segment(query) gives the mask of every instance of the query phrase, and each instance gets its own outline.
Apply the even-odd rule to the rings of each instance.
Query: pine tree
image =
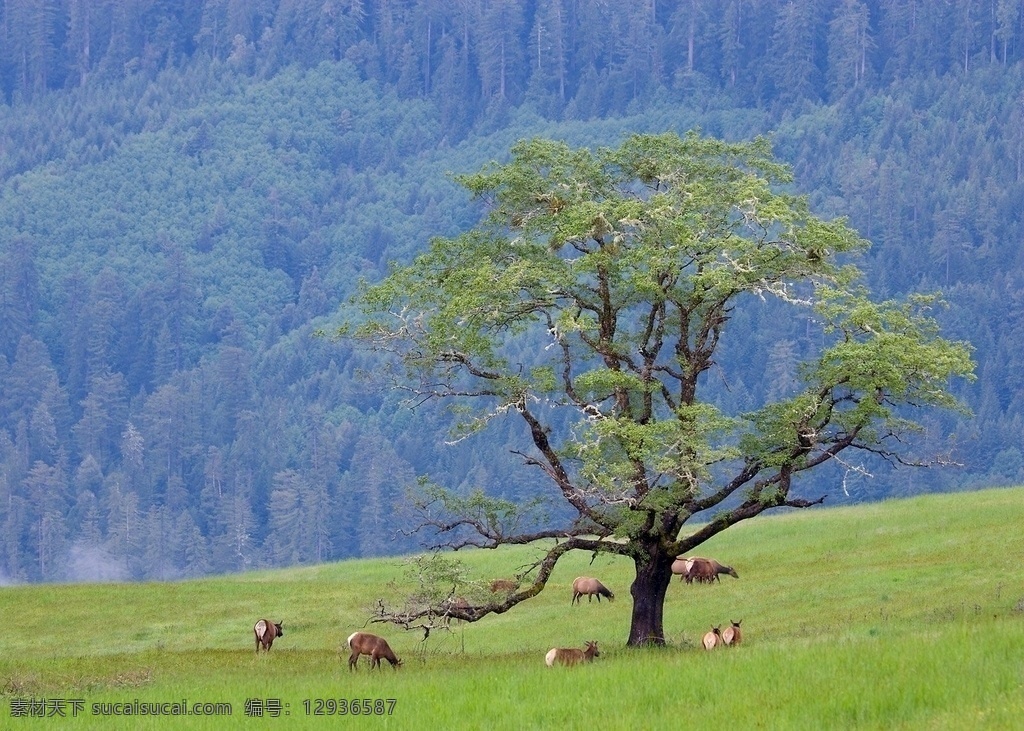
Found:
[[[520,80],[516,70],[524,68],[524,30],[525,17],[522,4],[517,0],[494,0],[485,5],[480,19],[479,38],[477,45],[478,71],[484,99],[514,102],[518,100]]]
[[[303,538],[307,529],[301,503],[301,495],[306,488],[298,472],[291,470],[285,470],[274,475],[274,481],[267,510],[269,530],[265,544],[268,553],[274,564],[278,566],[296,565],[302,562],[302,550]]]
[[[36,244],[22,235],[13,240],[7,253],[0,258],[0,354],[13,359],[20,339],[24,336],[34,334],[40,301],[39,276],[35,261]]]
[[[789,0],[780,8],[771,37],[771,52],[768,67],[774,86],[776,95],[781,103],[790,104],[804,99],[815,100],[819,95],[820,71],[815,60],[818,52],[815,21],[816,17],[814,0]]]
[[[869,9],[862,0],[843,0],[835,16],[829,24],[828,49],[828,86],[835,96],[863,85],[867,80],[869,55],[873,46],[869,25]]]

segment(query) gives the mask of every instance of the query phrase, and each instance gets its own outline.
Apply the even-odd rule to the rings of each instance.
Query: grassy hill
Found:
[[[363,626],[377,597],[398,597],[410,587],[402,559],[364,560],[175,583],[17,586],[0,589],[5,629],[0,635],[0,726],[49,728],[53,720],[12,715],[33,713],[29,698],[51,713],[60,699],[85,702],[70,728],[259,728],[264,723],[291,727],[458,728],[661,728],[698,723],[702,728],[1019,729],[1024,704],[1024,488],[934,496],[761,518],[728,531],[701,550],[734,566],[741,577],[707,587],[673,582],[666,607],[667,649],[626,650],[632,565],[620,560],[577,554],[561,564],[544,594],[508,613],[422,639],[422,634],[373,624],[405,661],[401,671],[349,673],[341,646],[347,634]],[[111,717],[97,703],[230,703],[231,717]],[[529,548],[459,554],[467,567],[482,580],[509,575],[533,556]],[[602,654],[591,667],[547,669],[542,658],[551,646],[578,646],[598,639]],[[582,572],[598,576],[617,593],[617,601],[570,606],[571,580]],[[698,641],[712,624],[725,624],[742,618],[746,641],[741,647],[705,653]],[[327,699],[396,700],[391,714],[370,717],[339,716]],[[267,656],[253,653],[252,623],[263,615],[285,623],[285,633]],[[249,699],[268,700],[280,701],[282,717],[275,721],[245,715]]]

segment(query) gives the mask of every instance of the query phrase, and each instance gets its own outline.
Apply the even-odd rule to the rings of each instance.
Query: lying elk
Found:
[[[698,557],[692,558],[692,564],[685,577],[686,584],[695,581],[702,583],[712,583],[717,580],[720,581],[719,574],[726,574],[738,579],[738,573],[731,567],[722,565],[717,560]]]
[[[369,633],[355,632],[347,638],[347,645],[351,651],[348,662],[350,670],[354,670],[360,655],[364,654],[370,656],[370,666],[380,668],[380,658],[387,659],[395,670],[402,665],[402,661],[398,658],[383,638]]]
[[[740,626],[742,620],[738,621],[731,621],[731,626],[722,631],[722,640],[726,646],[735,646],[740,644],[742,640],[742,632]]]
[[[582,662],[589,662],[599,655],[596,641],[589,641],[585,643],[585,650],[573,648],[553,648],[546,654],[545,661],[548,667],[552,667],[556,663],[568,666],[573,666]]]
[[[579,601],[582,595],[588,595],[588,601],[589,603],[596,594],[599,602],[602,596],[614,601],[614,594],[595,578],[587,577],[577,577],[573,583],[573,596],[571,605]]]
[[[254,624],[255,643],[255,647],[257,654],[259,652],[261,645],[264,650],[269,652],[274,641],[278,637],[283,635],[283,623],[274,623],[265,619],[260,619]]]
[[[493,593],[514,591],[519,586],[516,581],[508,579],[496,579],[490,583],[490,591]]]

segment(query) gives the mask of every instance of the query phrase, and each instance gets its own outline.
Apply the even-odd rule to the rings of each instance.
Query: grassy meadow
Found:
[[[574,728],[626,729],[698,726],[702,729],[1017,729],[1024,718],[1024,488],[933,496],[765,517],[732,528],[699,551],[735,567],[740,577],[709,586],[672,583],[664,615],[669,648],[627,650],[632,565],[625,560],[578,554],[563,560],[543,594],[507,613],[429,636],[384,625],[366,627],[387,637],[405,665],[398,671],[349,671],[342,644],[350,632],[363,628],[378,597],[399,597],[408,579],[403,558],[365,560],[171,583],[20,586],[0,588],[0,728],[138,729],[303,728],[473,729]],[[510,576],[536,554],[535,548],[457,554],[480,580]],[[231,704],[231,716],[129,716],[108,714],[132,702]],[[578,646],[598,639],[602,655],[590,666],[548,669],[542,659],[551,646]],[[617,600],[570,607],[571,581],[579,574],[596,575],[617,594]],[[727,625],[730,619],[743,619],[744,645],[707,653],[699,640],[712,624]],[[252,625],[261,616],[284,622],[285,632],[268,654],[255,655]],[[338,699],[368,699],[371,715],[339,715]],[[67,718],[37,716],[58,711],[62,700]],[[71,701],[82,702],[75,718]]]

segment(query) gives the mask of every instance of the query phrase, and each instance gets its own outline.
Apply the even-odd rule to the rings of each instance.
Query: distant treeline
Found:
[[[366,78],[391,85],[404,97],[429,97],[438,102],[446,129],[460,131],[487,114],[528,101],[542,113],[582,118],[622,112],[659,94],[697,90],[728,90],[735,103],[786,105],[803,100],[833,100],[856,88],[876,89],[911,76],[967,72],[984,65],[1007,66],[1020,60],[1024,23],[1020,0],[640,0],[631,3],[597,0],[128,0],[3,0],[0,30],[0,86],[7,101],[29,100],[43,91],[81,86],[95,78],[116,80],[139,73],[149,75],[198,60],[225,60],[246,72],[268,77],[292,63],[311,67],[323,62],[351,61]]]
[[[50,0],[3,3],[0,45],[0,272],[0,578],[23,581],[113,577],[162,578],[408,550],[418,545],[396,507],[419,475],[512,498],[538,494],[545,482],[509,451],[524,446],[514,426],[448,446],[446,417],[429,403],[405,410],[398,391],[375,388],[359,374],[382,375],[371,357],[313,334],[364,279],[377,279],[391,260],[408,260],[434,235],[449,235],[474,223],[481,210],[445,176],[503,156],[517,138],[539,134],[587,145],[612,144],[625,132],[701,129],[733,140],[768,132],[817,212],[844,216],[875,245],[864,265],[872,290],[885,297],[940,289],[950,306],[939,314],[947,336],[975,344],[979,382],[963,391],[974,418],[927,418],[920,451],[965,463],[965,469],[889,471],[877,464],[838,466],[806,491],[840,501],[1024,480],[1020,434],[1024,416],[1024,229],[1024,75],[1020,3],[1000,1],[605,2],[598,0],[407,2],[149,2]],[[814,323],[779,319],[769,304],[733,317],[721,357],[747,366],[716,393],[724,409],[742,411],[795,387],[799,362],[816,352]]]

